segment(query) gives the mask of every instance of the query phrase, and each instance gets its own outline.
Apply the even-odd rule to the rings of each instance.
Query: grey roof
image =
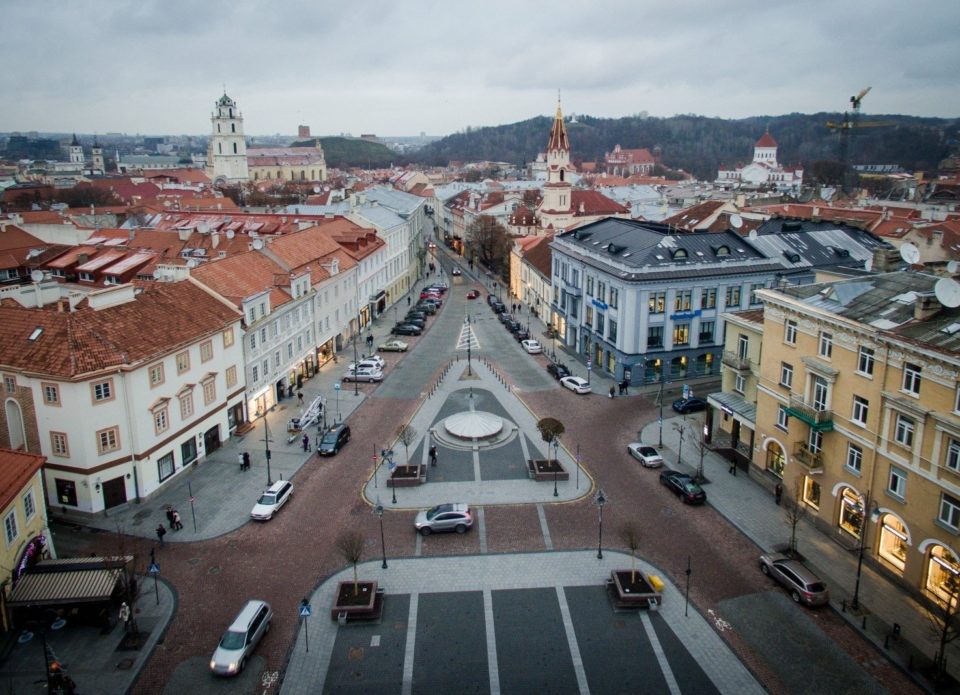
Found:
[[[375,186],[364,191],[363,194],[367,201],[373,201],[392,210],[402,217],[407,218],[427,202],[426,198],[383,186]]]
[[[379,205],[367,204],[357,206],[348,212],[368,221],[381,229],[390,229],[404,224],[404,219],[389,208]]]
[[[796,268],[810,267],[821,268],[836,266],[862,267],[865,262],[873,257],[874,250],[878,248],[891,248],[889,243],[861,229],[832,222],[813,222],[798,220],[772,219],[758,226],[756,238],[749,241],[769,258],[781,258],[785,267]]]
[[[749,423],[756,423],[757,405],[746,400],[740,395],[732,392],[716,392],[708,395],[707,400],[714,401],[722,407],[725,407]]]
[[[956,358],[960,351],[960,307],[942,307],[936,299],[935,290],[937,283],[944,279],[938,276],[909,271],[898,271],[846,280],[785,288],[777,291],[787,296],[796,298],[805,304],[881,330],[888,335],[950,353]],[[914,319],[917,302],[926,303],[933,313],[929,319]]]

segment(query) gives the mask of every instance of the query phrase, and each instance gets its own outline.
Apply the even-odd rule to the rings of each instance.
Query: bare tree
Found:
[[[495,218],[485,215],[480,215],[469,227],[467,234],[471,251],[476,254],[479,261],[495,272],[501,272],[507,268],[511,243],[507,231]]]
[[[362,557],[365,545],[365,541],[362,535],[356,531],[345,531],[338,536],[336,542],[336,546],[343,558],[353,566],[354,578],[354,595],[359,595],[359,583],[357,565]]]
[[[549,451],[550,446],[553,445],[554,449],[554,458],[557,459],[557,451],[559,443],[559,438],[565,431],[564,425],[558,420],[554,418],[549,417],[538,420],[537,427],[544,442],[548,443],[548,452],[547,457],[550,458]]]
[[[102,558],[105,569],[118,571],[117,578],[120,590],[121,600],[126,603],[129,609],[129,619],[124,626],[125,633],[124,640],[133,643],[139,641],[139,630],[136,619],[137,609],[137,602],[141,594],[141,582],[137,580],[135,573],[137,554],[132,551],[130,540],[124,532],[123,528],[118,524],[116,528],[115,543],[115,556]],[[128,557],[132,558],[130,562],[126,561]]]
[[[401,425],[397,432],[397,439],[405,446],[406,460],[408,466],[410,462],[409,453],[409,445],[413,443],[418,435],[417,430],[412,425],[406,424],[408,425]]]
[[[621,539],[631,552],[631,582],[636,583],[636,553],[639,548],[640,540],[640,533],[638,525],[632,521],[628,521],[623,524],[620,529],[620,535]]]
[[[791,529],[791,534],[788,554],[795,557],[797,554],[797,528],[801,521],[806,518],[808,511],[807,505],[802,501],[803,489],[803,478],[797,477],[794,481],[792,499],[787,500],[787,503],[784,508],[784,515]],[[863,528],[861,532],[866,531]]]
[[[945,675],[946,665],[946,647],[960,635],[960,578],[952,572],[945,572],[946,576],[941,588],[947,593],[945,597],[938,594],[932,594],[933,604],[925,610],[930,623],[932,637],[938,641],[938,648],[934,658],[935,676],[938,680]],[[951,548],[950,560],[954,560],[957,556]]]

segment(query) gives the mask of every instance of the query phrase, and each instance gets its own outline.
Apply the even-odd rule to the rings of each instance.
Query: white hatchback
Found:
[[[361,369],[366,368],[375,368],[381,371],[385,366],[385,360],[380,356],[375,354],[364,358],[356,365]],[[353,371],[355,367],[354,363],[350,363],[347,368],[348,370]]]
[[[258,520],[268,520],[292,497],[293,491],[293,485],[290,481],[278,480],[271,485],[266,491],[264,491],[251,511],[251,518]]]
[[[584,379],[577,376],[567,376],[560,379],[560,384],[578,394],[587,394],[591,392],[591,385]]]

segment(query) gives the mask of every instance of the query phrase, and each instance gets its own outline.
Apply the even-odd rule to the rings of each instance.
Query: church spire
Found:
[[[548,152],[560,150],[565,151],[569,151],[569,142],[563,118],[559,96],[558,94],[558,100],[555,118],[552,126],[547,148]]]

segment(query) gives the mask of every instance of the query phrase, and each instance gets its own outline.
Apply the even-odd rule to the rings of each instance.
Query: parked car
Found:
[[[436,290],[444,293],[448,290],[449,286],[445,282],[441,281],[436,281],[427,286],[425,289],[432,290]]]
[[[494,294],[488,294],[487,299],[487,303],[492,307],[496,302],[497,304],[497,296]]]
[[[660,475],[660,482],[677,495],[684,503],[691,504],[703,504],[706,500],[706,494],[700,486],[688,475],[677,471],[669,470],[664,470]]]
[[[521,342],[522,347],[530,354],[541,354],[543,350],[542,346],[537,340],[533,339],[526,339]]]
[[[554,378],[558,380],[571,375],[571,372],[565,364],[552,362],[547,365],[546,369]]]
[[[413,308],[414,311],[420,311],[425,313],[429,315],[435,315],[438,309],[438,306],[432,302],[428,300],[423,300],[425,301],[418,302]]]
[[[829,599],[829,593],[825,583],[808,568],[799,561],[781,553],[760,555],[760,570],[766,575],[772,577],[787,589],[794,601],[809,606],[816,606],[828,603]]]
[[[441,294],[439,290],[435,291],[431,290],[423,290],[420,295],[420,300],[426,299],[430,299],[441,300]]]
[[[470,300],[478,298],[480,294],[478,290],[472,289],[474,290],[470,290],[466,295],[466,299]]]
[[[459,266],[454,266],[451,272],[452,277],[453,276],[461,276],[462,272]]]
[[[391,334],[394,335],[418,336],[422,334],[422,328],[410,324],[400,323],[391,328]]]
[[[426,320],[427,316],[426,312],[421,311],[413,309],[415,310],[409,310],[406,316],[407,319],[414,318],[422,320]]]
[[[258,520],[268,520],[292,497],[293,491],[293,485],[290,481],[278,480],[262,493],[251,512],[251,518]]]
[[[529,333],[525,328],[521,328],[513,332],[514,337],[518,342],[522,342],[527,340],[531,337]]]
[[[324,433],[317,448],[318,455],[335,455],[350,440],[351,434],[350,426],[340,423],[327,428]]]
[[[502,314],[506,312],[506,307],[504,303],[497,301],[491,305],[494,312],[498,314]]]
[[[366,357],[356,364],[350,363],[347,368],[348,370],[352,371],[358,368],[373,368],[381,370],[385,367],[385,362],[383,358],[376,354]]]
[[[561,385],[573,391],[578,394],[587,394],[591,392],[591,387],[584,378],[576,376],[565,376],[560,379]]]
[[[498,319],[502,324],[507,325],[513,322],[513,316],[510,314],[505,312],[500,314],[499,312]]]
[[[629,443],[627,449],[629,454],[639,461],[643,467],[650,468],[658,468],[662,466],[664,462],[659,452],[654,447],[637,442]]]
[[[677,413],[684,414],[706,410],[707,406],[706,401],[700,398],[691,397],[684,399],[680,399],[673,402],[672,407]]]
[[[379,382],[383,380],[383,373],[380,369],[362,368],[353,371],[349,371],[342,377],[342,381],[347,382]]]
[[[378,346],[378,351],[405,352],[408,348],[408,343],[398,340],[388,340],[388,341]]]
[[[422,318],[412,317],[406,317],[402,320],[406,324],[416,326],[422,330],[426,328],[426,320]]]
[[[267,602],[260,600],[248,600],[222,636],[209,664],[209,668],[214,674],[232,676],[242,671],[247,661],[265,633],[269,631],[273,615],[271,607]]]
[[[437,505],[429,510],[418,512],[415,521],[415,528],[421,535],[426,536],[434,532],[451,531],[462,533],[472,527],[473,519],[469,506],[463,503],[451,503]]]

